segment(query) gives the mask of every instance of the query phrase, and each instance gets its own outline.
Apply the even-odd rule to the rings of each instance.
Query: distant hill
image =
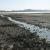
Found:
[[[26,9],[24,10],[19,10],[16,12],[49,12],[50,10],[34,10],[30,9]]]
[[[26,9],[24,10],[12,10],[10,11],[0,10],[0,12],[50,12],[50,10],[34,10],[30,9]]]

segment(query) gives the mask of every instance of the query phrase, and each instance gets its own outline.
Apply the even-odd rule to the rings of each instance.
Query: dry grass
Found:
[[[36,25],[41,25],[42,27],[46,27],[50,28],[50,13],[21,13],[23,14],[17,13],[19,14],[12,14],[6,15],[12,17],[14,19],[24,22]]]

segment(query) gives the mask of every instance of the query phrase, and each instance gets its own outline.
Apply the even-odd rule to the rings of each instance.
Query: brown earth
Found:
[[[5,16],[9,16],[13,18],[14,19],[24,22],[31,24],[33,24],[40,27],[46,27],[50,29],[50,13],[32,13],[28,14],[30,13],[26,14],[28,13],[25,13],[21,14],[10,14]]]
[[[6,19],[3,19],[0,17],[0,50],[41,50],[44,49],[44,50],[50,50],[50,44],[46,43],[46,39],[40,39],[36,32],[35,33],[31,33],[29,30],[27,30],[18,26],[16,24],[14,24],[9,21],[6,20]],[[41,22],[41,26],[44,26],[47,27],[49,25],[50,26],[50,22],[49,21],[50,21],[50,14],[9,14],[9,15],[5,15],[5,16],[9,16],[12,17],[13,19],[18,20],[23,22],[30,23],[35,25],[38,25],[39,26]],[[47,24],[45,24],[46,22]],[[44,21],[43,20],[44,20]],[[38,25],[39,24],[39,25]]]

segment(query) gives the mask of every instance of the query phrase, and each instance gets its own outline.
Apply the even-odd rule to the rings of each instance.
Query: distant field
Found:
[[[27,23],[41,27],[46,27],[50,29],[50,13],[21,13],[23,14],[19,13],[0,13],[0,44],[1,44],[0,48],[2,49],[3,48],[5,50],[4,48],[8,47],[6,48],[9,49],[9,48],[14,50],[16,49],[14,48],[17,48],[22,47],[20,48],[27,47],[28,48],[29,47],[33,48],[33,50],[36,48],[37,48],[37,50],[39,50],[39,49],[42,50],[41,47],[43,47],[43,49],[44,50],[44,46],[46,49],[47,50],[48,50],[48,47],[50,50],[50,47],[47,46],[50,46],[50,42],[47,43],[45,37],[44,39],[40,39],[39,35],[37,35],[37,32],[32,33],[28,30],[24,28],[18,26],[16,21],[16,24],[13,24],[15,23],[10,20],[8,20],[8,17],[11,17],[13,20]],[[31,26],[31,28],[32,28],[32,27]],[[33,29],[34,29],[34,28],[33,27]],[[40,27],[40,29],[41,29],[41,28]],[[44,31],[45,31],[45,30],[44,29]],[[47,33],[48,33],[48,32],[47,31]],[[40,34],[41,34],[41,33],[40,32]],[[50,35],[50,34],[49,33],[49,35]],[[2,48],[2,46],[3,46],[3,47]],[[12,48],[11,47],[12,45]]]
[[[50,29],[50,13],[21,13],[23,14],[19,13],[13,13],[11,14],[6,14],[4,15],[9,16],[16,20],[28,23],[40,26],[41,28],[41,26],[46,27]]]

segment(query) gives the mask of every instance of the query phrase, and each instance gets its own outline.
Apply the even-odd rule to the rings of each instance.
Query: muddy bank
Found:
[[[5,18],[1,18],[3,19],[0,19],[2,22],[1,22],[2,24],[0,26],[0,50],[18,50],[16,49],[20,50],[24,50],[22,49],[29,50],[49,50],[50,48],[50,43],[47,43],[45,38],[43,39],[44,38],[41,39],[37,34],[37,32],[32,33],[28,30],[24,28],[19,27],[17,24],[12,24],[12,22],[9,22],[6,17],[6,20]],[[2,23],[3,21],[5,24]],[[14,19],[14,18],[15,17],[11,18]],[[16,21],[16,18],[15,19]]]
[[[36,32],[35,33],[31,33],[30,31],[25,29],[13,24],[12,25],[10,24],[6,25],[2,26],[4,25],[0,25],[0,50],[3,50],[1,49],[6,50],[18,50],[16,49],[21,50],[24,50],[22,49],[29,50],[34,50],[32,49],[36,50],[47,49],[49,49],[50,45],[50,44],[46,43],[46,39],[40,39]],[[19,48],[20,48],[21,49],[19,49]]]

